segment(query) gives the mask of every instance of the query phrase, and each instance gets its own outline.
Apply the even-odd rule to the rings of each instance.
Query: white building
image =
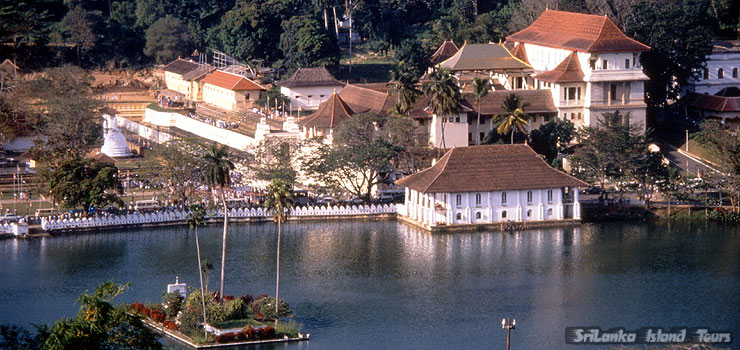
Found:
[[[570,220],[580,220],[581,212],[578,194],[578,188],[588,185],[584,182],[551,167],[527,145],[516,144],[512,145],[492,145],[454,148],[449,151],[433,166],[395,182],[405,188],[405,212],[398,213],[407,220],[428,229],[441,226],[489,224],[511,222],[540,222]]]
[[[516,56],[530,64],[535,72],[529,85],[537,89],[550,89],[560,118],[570,120],[578,126],[595,126],[603,113],[619,111],[623,115],[630,113],[630,123],[641,123],[645,128],[646,105],[644,99],[644,83],[649,79],[643,72],[640,63],[640,53],[651,50],[648,46],[628,37],[607,17],[560,11],[546,10],[528,27],[506,38],[518,46],[513,49]]]
[[[294,111],[300,108],[304,110],[316,110],[322,102],[326,101],[334,92],[341,92],[345,84],[335,79],[324,67],[319,68],[300,68],[296,70],[292,76],[287,79],[277,83],[280,88],[281,93],[289,98],[290,102],[290,109]]]
[[[217,70],[208,75],[202,80],[203,86],[202,96],[205,103],[211,104],[230,111],[244,110],[253,106],[254,102],[260,98],[262,91],[266,90],[265,88],[243,76],[223,71]]]
[[[689,81],[688,91],[704,94],[716,94],[721,90],[730,87],[740,87],[740,41],[737,40],[733,41],[715,41],[713,47],[712,53],[707,57],[706,67],[701,73],[698,79]]]
[[[187,96],[191,96],[191,83],[183,78],[184,75],[198,69],[201,66],[196,62],[185,60],[178,58],[178,59],[170,63],[163,67],[164,74],[164,78],[167,89]]]

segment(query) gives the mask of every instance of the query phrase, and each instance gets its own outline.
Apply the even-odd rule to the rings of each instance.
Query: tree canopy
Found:
[[[89,207],[103,208],[111,204],[123,205],[122,200],[117,196],[123,194],[123,188],[118,175],[117,166],[93,160],[74,157],[64,160],[53,168],[49,177],[49,185],[52,195],[66,207],[71,208],[81,207],[87,210]]]

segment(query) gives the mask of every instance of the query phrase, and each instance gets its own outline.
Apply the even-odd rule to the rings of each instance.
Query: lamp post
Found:
[[[507,334],[506,349],[510,350],[510,333],[512,329],[515,329],[516,321],[515,319],[507,318],[503,318],[502,321],[502,328],[507,330]]]

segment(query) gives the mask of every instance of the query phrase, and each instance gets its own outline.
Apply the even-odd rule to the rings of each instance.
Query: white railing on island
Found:
[[[86,218],[64,218],[46,217],[41,219],[41,228],[46,231],[115,227],[134,225],[155,225],[180,224],[186,222],[187,212],[179,210],[165,210],[157,212],[145,213],[134,212],[120,215],[97,216]],[[390,214],[394,214],[398,211],[395,204],[384,204],[383,205],[322,206],[295,207],[291,210],[289,218],[334,217],[349,216],[368,216]],[[236,208],[229,210],[229,218],[240,218],[267,219],[271,217],[270,213],[264,208]],[[213,210],[208,213],[207,218],[216,218],[223,217],[223,212]]]

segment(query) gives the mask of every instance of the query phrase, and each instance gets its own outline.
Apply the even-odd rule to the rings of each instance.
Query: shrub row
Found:
[[[740,223],[740,213],[726,210],[727,209],[719,208],[709,212],[708,217],[711,220],[730,223]]]
[[[225,343],[237,341],[260,340],[274,339],[276,335],[275,328],[267,326],[269,327],[255,328],[250,327],[237,333],[226,333],[215,337],[215,341],[218,343]]]

